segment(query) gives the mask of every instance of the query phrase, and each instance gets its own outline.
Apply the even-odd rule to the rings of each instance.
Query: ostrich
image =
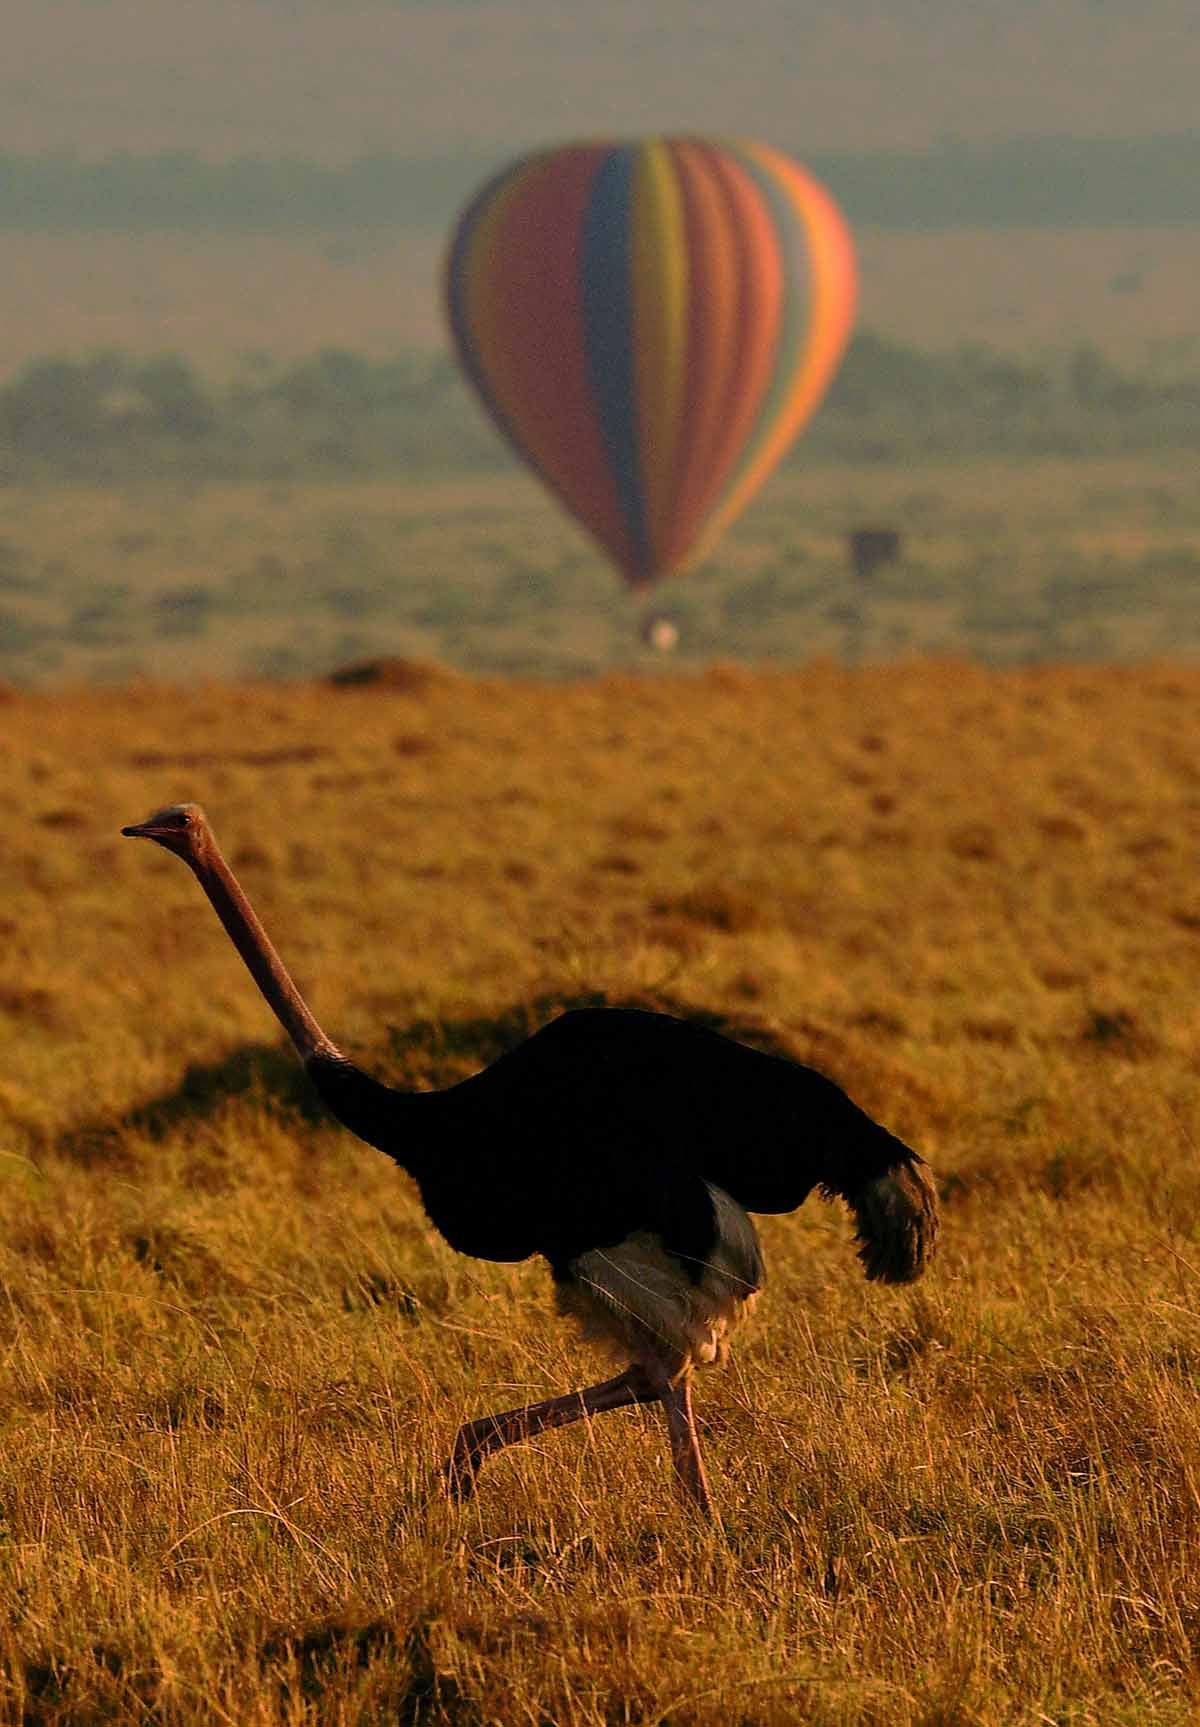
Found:
[[[447,1486],[458,1498],[469,1496],[485,1458],[511,1443],[607,1410],[658,1402],[665,1413],[676,1483],[706,1517],[713,1511],[691,1403],[693,1369],[725,1358],[728,1331],[752,1306],[765,1277],[758,1238],[747,1212],[780,1213],[797,1209],[814,1187],[846,1200],[855,1218],[866,1277],[900,1284],[919,1277],[932,1251],[938,1223],[935,1189],[922,1158],[854,1104],[836,1084],[814,1070],[664,1013],[621,1007],[566,1011],[476,1075],[440,1091],[406,1092],[387,1087],[349,1061],[319,1026],[264,931],[197,804],[163,808],[122,834],[153,840],[189,865],[332,1114],[355,1135],[392,1158],[415,1180],[427,1216],[454,1250],[490,1261],[517,1262],[539,1253],[549,1262],[560,1312],[581,1322],[585,1335],[613,1345],[628,1366],[606,1382],[463,1424],[445,1469]]]

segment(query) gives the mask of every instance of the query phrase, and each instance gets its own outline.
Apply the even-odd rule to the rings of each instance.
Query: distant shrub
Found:
[[[435,686],[457,680],[458,675],[449,669],[432,663],[401,658],[377,658],[365,660],[339,668],[329,675],[328,682],[338,688],[376,687],[413,694],[419,694]]]
[[[201,379],[186,358],[174,353],[143,359],[109,351],[78,360],[55,356],[35,360],[0,390],[0,473],[15,478],[30,473],[108,480],[171,476],[254,479],[275,483],[312,474],[486,472],[513,466],[514,456],[472,402],[449,354],[377,359],[333,347],[280,368],[264,361],[220,387]],[[1122,370],[1092,347],[1034,363],[972,344],[943,352],[915,349],[865,330],[857,333],[825,405],[808,432],[797,459],[887,463],[923,454],[1052,453],[1075,455],[1195,448],[1200,441],[1200,378],[1163,379]],[[745,612],[771,613],[793,585],[787,561],[740,600]],[[513,573],[512,581],[539,585],[550,578],[537,564]]]

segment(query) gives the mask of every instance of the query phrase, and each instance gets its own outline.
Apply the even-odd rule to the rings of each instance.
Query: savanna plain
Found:
[[[382,654],[445,664],[476,673],[571,677],[608,670],[662,670],[639,634],[639,609],[600,557],[530,476],[502,470],[413,479],[398,477],[134,486],[49,483],[0,486],[0,680],[20,685],[309,677]],[[664,610],[679,626],[678,659],[695,667],[725,656],[752,663],[796,663],[818,654],[853,662],[960,653],[995,664],[1041,661],[1136,661],[1200,649],[1200,513],[1192,449],[1069,458],[1057,455],[799,464],[776,477],[712,558],[681,580],[659,583],[642,611]],[[902,557],[858,581],[849,569],[845,538],[852,527],[882,522],[901,535]]]
[[[409,660],[355,686],[309,681],[8,694],[0,714],[0,1673],[0,1719],[16,1723],[461,1724],[840,1724],[1185,1723],[1200,1709],[1200,895],[1200,667],[1182,661],[987,669],[962,659],[917,658],[907,664],[613,673],[561,683],[457,675]],[[638,1410],[547,1436],[493,1461],[467,1506],[445,1500],[437,1469],[461,1420],[596,1378],[606,1369],[554,1319],[545,1271],[458,1258],[430,1231],[404,1175],[324,1120],[250,981],[184,868],[117,829],[183,796],[204,802],[238,872],[329,1031],[385,1078],[414,1087],[451,1083],[572,1002],[635,1001],[691,1013],[822,1068],[929,1158],[939,1177],[945,1230],[932,1274],[908,1291],[865,1284],[845,1214],[815,1197],[794,1217],[762,1219],[770,1283],[726,1370],[705,1375],[697,1395],[721,1524],[702,1528],[672,1494],[664,1428]]]

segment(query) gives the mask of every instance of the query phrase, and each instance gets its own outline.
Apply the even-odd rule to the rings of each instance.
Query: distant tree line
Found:
[[[816,158],[811,164],[843,204],[853,221],[885,228],[924,230],[972,226],[1189,226],[1200,223],[1200,135],[1110,139],[1032,137],[979,143],[947,141],[920,155],[874,153]]]
[[[263,159],[239,157],[226,162],[210,162],[183,151],[150,155],[119,154],[96,161],[82,161],[70,152],[32,156],[0,155],[0,229],[46,232],[191,232],[262,233],[389,227],[432,227],[446,225],[489,168],[473,157],[415,161],[384,154],[365,157],[338,168],[290,157]]]
[[[447,225],[465,199],[498,164],[492,157],[473,154],[418,160],[380,152],[336,167],[293,157],[207,161],[183,151],[153,155],[120,154],[90,162],[70,153],[0,156],[0,229],[34,231],[190,231],[263,232]],[[1113,139],[1029,138],[978,143],[947,141],[924,153],[809,154],[808,163],[836,194],[853,221],[887,228],[923,230],[963,226],[1043,225],[1052,226],[1191,225],[1200,223],[1200,132],[1192,135]]]
[[[153,478],[244,479],[481,471],[509,466],[514,459],[466,389],[447,355],[397,357],[382,362],[342,350],[329,350],[287,366],[249,365],[227,385],[209,383],[180,355],[142,359],[111,352],[80,360],[49,358],[32,363],[0,389],[0,484],[41,477],[118,483]],[[798,447],[798,459],[874,463],[922,456],[1015,453],[1089,454],[1200,448],[1200,376],[1166,382],[1121,371],[1093,349],[1081,349],[1053,364],[1035,365],[975,347],[939,354],[915,350],[866,332],[856,337],[830,396]]]

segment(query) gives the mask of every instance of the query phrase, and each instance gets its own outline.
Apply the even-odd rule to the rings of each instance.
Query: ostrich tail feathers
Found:
[[[894,1283],[912,1282],[921,1276],[932,1256],[939,1228],[937,1191],[927,1166],[915,1155],[913,1161],[899,1162],[848,1197],[857,1225],[858,1252],[868,1279]]]

